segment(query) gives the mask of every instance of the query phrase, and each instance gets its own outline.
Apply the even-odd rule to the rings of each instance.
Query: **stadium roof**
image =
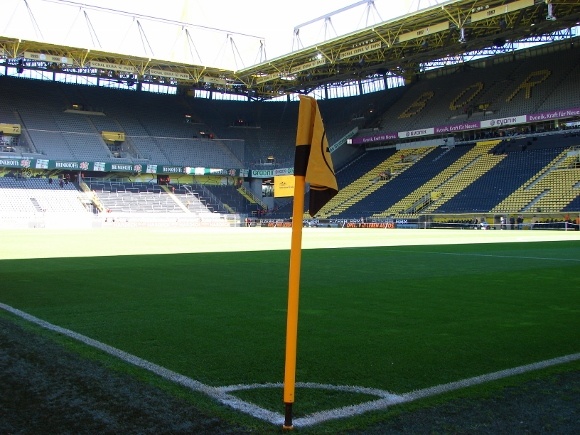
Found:
[[[386,21],[290,53],[243,69],[231,70],[96,50],[0,36],[0,56],[4,57],[8,65],[14,66],[25,61],[26,67],[92,75],[115,76],[122,80],[163,82],[185,88],[204,89],[244,94],[253,99],[268,99],[290,93],[307,93],[324,85],[346,83],[379,75],[392,75],[410,78],[421,71],[422,66],[447,59],[464,60],[467,53],[489,53],[509,51],[513,41],[520,40],[537,41],[552,38],[555,31],[570,36],[570,29],[578,25],[580,18],[580,2],[576,0],[451,0],[404,16]]]

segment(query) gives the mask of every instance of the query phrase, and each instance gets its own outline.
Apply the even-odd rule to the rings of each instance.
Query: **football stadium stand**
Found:
[[[465,219],[521,214],[551,218],[580,212],[580,135],[577,131],[580,69],[576,57],[558,52],[508,60],[500,57],[462,64],[436,73],[425,73],[406,86],[354,97],[320,100],[320,106],[333,156],[340,191],[319,213],[318,219],[333,221],[381,221],[404,219],[425,222],[462,215]],[[192,221],[224,222],[224,216],[232,215],[236,225],[248,218],[289,219],[293,202],[287,198],[275,198],[263,188],[263,181],[293,166],[298,101],[226,101],[194,98],[186,94],[163,95],[0,76],[0,123],[21,125],[21,135],[3,135],[0,214],[4,216],[23,214],[72,213],[109,218],[113,216],[180,215]]]

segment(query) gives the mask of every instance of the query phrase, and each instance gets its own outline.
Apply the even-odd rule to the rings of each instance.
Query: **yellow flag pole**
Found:
[[[295,400],[295,386],[298,320],[299,290],[301,265],[303,216],[304,212],[304,200],[306,181],[310,183],[310,197],[309,212],[313,217],[326,202],[330,200],[338,191],[325,131],[321,116],[315,98],[300,95],[300,99],[294,168],[294,176],[295,182],[293,204],[291,249],[290,260],[288,300],[286,345],[284,388],[285,418],[283,428],[292,430],[292,407]]]
[[[293,429],[292,418],[292,407],[295,397],[295,387],[298,317],[299,291],[301,264],[301,254],[304,202],[305,177],[300,175],[296,175],[293,208],[290,262],[287,317],[286,346],[284,388],[285,418],[283,429]]]

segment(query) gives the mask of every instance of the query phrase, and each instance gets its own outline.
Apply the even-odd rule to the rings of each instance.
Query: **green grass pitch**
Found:
[[[414,244],[405,245],[405,231],[379,234],[390,239],[385,246],[358,246],[322,248],[343,237],[339,230],[325,229],[306,232],[302,257],[297,372],[296,381],[383,389],[398,394],[580,352],[580,242],[577,237],[554,241],[534,240],[524,243],[514,237],[477,243],[446,239],[446,244],[420,245],[420,238],[438,231],[425,229]],[[59,248],[60,234],[4,232],[4,258],[0,262],[0,302],[102,342],[211,386],[278,383],[283,380],[289,250],[282,247],[290,233],[273,228],[261,233],[251,230],[223,236],[181,233],[172,236],[133,232],[128,242],[120,232],[94,239],[65,240]],[[296,407],[298,415],[367,400],[366,395],[352,396],[297,389]],[[240,391],[239,396],[277,412],[283,412],[281,389],[265,390]],[[233,246],[234,252],[196,252],[194,246],[206,236],[208,243]],[[115,243],[135,244],[133,255],[114,255]],[[321,245],[309,244],[314,231],[324,233]],[[264,237],[266,249],[254,243]],[[393,245],[395,234],[404,240]],[[237,243],[248,250],[236,250]],[[236,234],[244,239],[236,243]]]

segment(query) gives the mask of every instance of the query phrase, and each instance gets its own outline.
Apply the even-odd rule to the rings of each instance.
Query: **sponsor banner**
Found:
[[[202,79],[203,82],[210,84],[212,84],[224,86],[228,83],[227,82],[225,78],[219,78],[208,76],[204,76]]]
[[[270,178],[274,177],[274,170],[270,169],[266,170],[261,169],[263,170],[251,170],[250,173],[252,178]]]
[[[419,228],[419,220],[416,218],[409,218],[407,219],[395,219],[394,221],[396,229],[397,228],[415,229]]]
[[[205,168],[206,175],[228,175],[227,170],[223,169],[209,168]]]
[[[143,168],[140,164],[136,165],[130,164],[111,164],[110,168],[109,170],[113,172],[142,172]]]
[[[77,162],[67,162],[57,161],[55,162],[54,163],[54,168],[56,169],[75,170],[79,170],[81,165]]]
[[[290,220],[276,219],[260,219],[256,226],[258,226],[262,227],[281,228],[285,227],[285,228],[293,226],[292,225],[292,221]]]
[[[151,68],[148,73],[153,76],[161,76],[167,78],[172,78],[184,80],[188,80],[190,79],[190,75],[186,73],[182,73]]]
[[[145,173],[152,174],[174,174],[178,173],[179,174],[184,173],[184,168],[180,167],[172,166],[166,166],[151,164],[147,165],[146,164]]]
[[[249,169],[230,169],[196,168],[165,165],[121,163],[90,162],[86,161],[81,162],[69,161],[59,161],[44,159],[16,158],[0,158],[0,167],[23,168],[46,169],[53,169],[79,171],[118,172],[158,174],[184,174],[207,175],[216,175],[249,177]]]
[[[357,145],[368,143],[394,140],[401,138],[417,137],[435,134],[441,134],[458,132],[477,129],[491,128],[495,128],[532,122],[537,122],[576,117],[580,116],[580,107],[571,108],[539,113],[486,120],[482,121],[466,122],[457,124],[437,126],[430,128],[399,132],[380,132],[369,136],[357,137],[348,140],[347,143]]]
[[[375,134],[371,136],[359,137],[353,138],[348,140],[347,143],[356,145],[374,142],[378,142],[398,139],[399,137],[397,132],[382,132],[384,133]]]
[[[534,0],[519,0],[517,1],[498,6],[494,8],[488,8],[481,11],[475,12],[471,14],[471,23],[491,18],[521,9],[534,6]]]
[[[292,175],[281,175],[274,177],[274,197],[290,197],[294,196],[295,181],[295,177]]]
[[[397,224],[417,224],[419,223],[419,219],[417,218],[406,218],[402,219],[394,219],[394,222]]]
[[[137,74],[138,70],[134,67],[126,65],[122,65],[113,63],[98,61],[89,61],[88,66],[91,68],[107,70],[122,72],[132,74]]]
[[[3,167],[13,167],[20,168],[22,163],[22,160],[16,159],[0,159],[0,166]]]
[[[36,159],[35,168],[38,169],[48,169],[49,167],[49,163],[50,161],[46,159],[38,159],[37,161]]]
[[[552,111],[550,112],[544,112],[532,114],[526,116],[526,122],[534,122],[551,120],[572,117],[580,116],[580,108],[571,108],[569,109]]]
[[[418,219],[400,219],[396,220],[390,219],[379,220],[371,222],[367,222],[362,219],[306,219],[302,221],[304,227],[317,228],[379,228],[384,229],[407,228],[418,228]],[[262,227],[270,227],[274,228],[291,227],[292,223],[291,219],[286,220],[282,219],[261,219],[255,223]]]
[[[344,227],[351,228],[382,228],[386,229],[405,228],[418,228],[419,222],[418,218],[410,218],[406,219],[384,219],[369,221],[355,219],[347,221],[343,223]]]
[[[399,42],[403,42],[422,37],[425,37],[432,34],[448,30],[449,28],[449,22],[443,22],[441,23],[433,24],[427,27],[422,28],[411,32],[404,33],[399,36]]]
[[[24,54],[24,58],[37,61],[42,61],[46,62],[64,64],[71,67],[74,63],[72,59],[62,56],[48,54],[42,53],[31,52],[25,51]]]
[[[480,122],[482,128],[487,128],[500,127],[512,125],[521,124],[527,122],[527,115],[521,115],[519,116],[515,116],[495,119],[483,121]]]
[[[274,176],[291,175],[294,175],[294,168],[279,168],[272,171],[274,172]]]
[[[338,148],[344,144],[343,139],[341,139],[341,140],[330,146],[329,145],[329,150],[331,154],[335,152]],[[347,140],[348,142],[348,139]]]
[[[454,132],[464,131],[481,128],[481,122],[465,122],[465,123],[435,127],[434,130],[435,134],[447,133]]]
[[[326,64],[326,59],[322,58],[323,59],[317,59],[297,66],[290,69],[290,73],[293,74],[311,69],[312,69],[316,67],[322,66]]]
[[[420,136],[433,135],[434,133],[434,127],[430,127],[432,128],[419,129],[410,131],[399,132],[398,134],[399,138],[420,137]]]
[[[347,228],[374,228],[395,229],[397,225],[393,222],[347,222],[345,226]]]
[[[348,50],[339,54],[339,59],[343,60],[348,58],[380,49],[382,44],[379,40],[379,42],[372,42],[370,43],[366,42],[355,48]]]
[[[244,177],[248,177],[249,173],[249,169],[219,169],[200,167],[186,167],[182,169],[182,173],[189,175],[219,175],[235,177],[236,176]],[[170,171],[169,173],[174,173]]]
[[[45,159],[33,159],[23,158],[21,159],[0,159],[0,167],[32,168],[37,169],[50,169],[73,170],[89,170],[91,164],[88,162],[77,162],[57,161],[53,161]]]
[[[262,169],[247,171],[252,178],[271,178],[279,176],[292,175],[294,174],[294,168],[278,168],[276,169]],[[249,175],[244,175],[247,176]]]
[[[273,73],[265,75],[258,76],[256,79],[256,84],[260,84],[264,83],[268,81],[275,80],[281,77],[281,73],[277,72],[275,73]]]

